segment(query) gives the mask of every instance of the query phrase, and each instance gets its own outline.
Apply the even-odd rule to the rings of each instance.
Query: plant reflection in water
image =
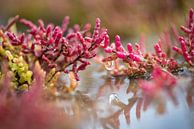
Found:
[[[194,92],[194,87],[193,85],[194,79],[182,76],[177,80],[179,80],[176,87],[172,87],[163,89],[156,94],[148,94],[141,90],[138,84],[138,80],[129,80],[128,78],[120,76],[122,77],[108,78],[110,77],[102,77],[104,83],[98,88],[98,92],[95,94],[96,98],[87,92],[77,90],[70,94],[62,94],[56,98],[58,106],[64,109],[67,114],[77,123],[78,127],[99,128],[103,128],[108,129],[110,128],[119,129],[121,125],[121,117],[125,117],[126,125],[130,125],[134,120],[130,118],[135,115],[137,120],[140,121],[142,116],[146,111],[150,109],[154,109],[157,115],[165,116],[169,112],[168,108],[168,104],[174,105],[174,109],[175,108],[187,102],[187,104],[191,110],[188,112],[192,112],[194,108],[194,98],[193,100]],[[128,101],[124,101],[123,95],[128,97]],[[179,97],[184,95],[185,93],[184,99],[180,101]],[[124,88],[125,93],[120,91]]]

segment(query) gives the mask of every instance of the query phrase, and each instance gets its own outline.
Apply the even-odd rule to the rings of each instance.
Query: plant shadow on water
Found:
[[[67,99],[57,99],[58,106],[63,108],[67,114],[73,117],[77,124],[78,128],[90,129],[93,128],[102,129],[100,128],[109,129],[131,129],[129,128],[142,129],[140,128],[149,129],[172,128],[181,129],[185,128],[189,129],[193,129],[194,125],[192,122],[194,119],[194,86],[192,85],[194,81],[192,74],[187,77],[187,72],[180,76],[178,80],[178,86],[171,88],[165,89],[158,93],[153,95],[144,93],[138,87],[137,80],[131,80],[125,77],[111,77],[103,76],[107,73],[100,71],[101,67],[95,64],[90,66],[88,70],[81,73],[81,77],[84,78],[77,90],[71,95],[63,96]]]

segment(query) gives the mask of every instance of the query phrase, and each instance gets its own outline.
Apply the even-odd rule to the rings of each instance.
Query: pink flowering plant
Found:
[[[193,67],[194,59],[193,61],[194,54],[193,56],[194,46],[194,28],[194,13],[193,9],[190,9],[189,14],[188,22],[186,27],[182,26],[181,25],[181,30],[183,30],[186,34],[187,35],[177,37],[180,44],[181,48],[174,46],[168,49],[172,49],[183,57],[184,61],[183,63],[178,63],[178,60],[174,56],[168,57],[167,53],[166,52],[162,50],[162,44],[165,44],[159,39],[158,41],[154,46],[155,53],[145,52],[145,47],[144,42],[136,43],[134,47],[133,47],[132,43],[127,43],[127,49],[125,49],[121,42],[120,36],[119,35],[115,36],[115,43],[108,45],[108,43],[104,44],[104,50],[107,55],[109,55],[101,60],[107,65],[113,64],[109,62],[114,62],[115,65],[113,69],[107,69],[110,71],[111,75],[115,76],[126,75],[130,77],[135,77],[135,78],[151,72],[154,68],[154,66],[158,65],[164,70],[172,73],[178,71],[183,67],[185,63],[189,67]],[[167,44],[167,46],[172,46]]]
[[[55,26],[52,24],[45,25],[42,20],[38,20],[38,25],[36,25],[30,21],[20,18],[17,16],[10,20],[7,26],[1,28],[1,32],[2,44],[1,43],[2,56],[6,57],[11,63],[13,59],[14,61],[13,53],[16,58],[21,57],[21,59],[27,66],[26,70],[32,69],[34,62],[38,61],[40,64],[42,69],[47,72],[46,80],[46,84],[50,85],[51,84],[53,85],[54,80],[57,80],[60,75],[60,73],[71,74],[71,80],[75,79],[74,82],[79,80],[78,72],[85,69],[90,63],[88,60],[96,56],[97,49],[103,42],[107,42],[108,38],[107,29],[101,29],[100,24],[100,20],[98,17],[96,20],[96,24],[92,35],[89,31],[92,25],[87,24],[82,28],[78,25],[76,25],[72,28],[68,28],[69,21],[69,17],[65,17],[61,26]],[[26,26],[28,29],[22,33],[18,32],[18,33],[13,32],[11,28],[18,20],[22,24]],[[29,77],[28,81],[24,80],[23,82],[17,83],[22,77],[20,75],[16,78],[16,87],[19,87],[25,83],[25,87],[29,85],[32,77],[33,77],[32,72],[29,71],[28,77]],[[11,70],[18,75],[17,69]],[[76,87],[73,83],[73,89]]]
[[[100,31],[100,19],[96,18],[96,25],[92,37],[90,33],[86,33],[90,30],[90,25],[88,24],[85,25],[81,31],[80,26],[76,26],[72,29],[67,29],[69,22],[69,17],[65,17],[62,26],[55,26],[49,23],[46,27],[41,19],[38,22],[38,27],[30,21],[23,19],[18,20],[30,29],[27,32],[22,34],[15,34],[12,32],[7,31],[5,32],[10,41],[13,46],[20,46],[20,50],[25,54],[31,54],[36,58],[34,59],[39,61],[43,69],[48,72],[53,68],[56,68],[56,72],[63,72],[68,73],[69,71],[73,71],[78,81],[79,79],[77,75],[78,71],[83,70],[90,64],[87,60],[96,56],[96,48],[98,48],[100,43],[104,40],[107,34],[107,30]],[[71,66],[71,68],[68,67]]]

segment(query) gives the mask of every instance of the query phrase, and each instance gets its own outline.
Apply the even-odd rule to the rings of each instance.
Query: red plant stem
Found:
[[[82,57],[85,53],[85,51],[83,51],[82,54],[81,54],[75,58],[72,62],[69,63],[61,69],[56,71],[55,72],[48,81],[48,84],[56,74],[56,73],[61,72],[66,68],[71,65],[73,64],[81,58],[82,58]],[[93,43],[88,49],[89,52],[93,47],[94,45],[95,47],[95,43]]]

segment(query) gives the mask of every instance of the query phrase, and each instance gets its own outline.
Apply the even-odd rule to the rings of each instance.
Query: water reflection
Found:
[[[153,96],[144,93],[138,88],[137,84],[137,80],[130,80],[125,77],[119,77],[113,78],[105,76],[106,73],[102,72],[94,72],[93,69],[97,71],[100,66],[94,66],[89,69],[86,73],[82,73],[81,77],[83,78],[81,84],[75,92],[71,94],[64,94],[57,98],[56,97],[58,106],[62,108],[75,122],[77,128],[90,129],[94,128],[99,129],[157,129],[169,128],[184,129],[194,129],[193,119],[194,121],[194,80],[193,76],[183,76],[179,77],[179,81],[177,87],[173,88],[165,89]]]

